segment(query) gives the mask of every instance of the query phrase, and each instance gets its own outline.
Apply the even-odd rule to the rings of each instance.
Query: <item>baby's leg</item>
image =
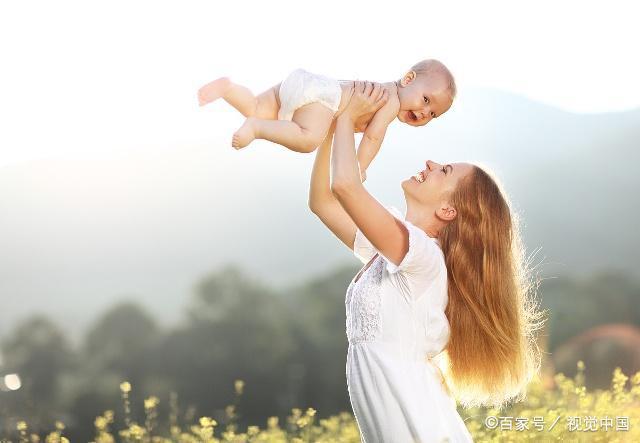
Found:
[[[286,147],[294,151],[305,153],[314,151],[323,140],[333,120],[334,111],[319,103],[311,103],[296,110],[291,121],[281,120],[268,120],[249,117],[233,136],[232,146],[238,149],[244,147],[256,138],[268,140]]]
[[[220,98],[222,98],[246,117],[277,118],[278,106],[275,96],[275,86],[256,97],[248,88],[234,83],[227,77],[221,77],[201,87],[198,92],[198,96],[200,107]]]

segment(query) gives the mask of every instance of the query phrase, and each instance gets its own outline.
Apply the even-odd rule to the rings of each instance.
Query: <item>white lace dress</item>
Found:
[[[456,409],[456,404],[442,383],[441,371],[429,360],[444,349],[450,334],[449,324],[444,313],[447,302],[447,273],[443,254],[436,240],[400,216],[397,210],[391,209],[395,216],[404,223],[409,232],[409,251],[397,267],[378,252],[358,229],[355,239],[354,253],[366,265],[349,285],[346,295],[346,330],[349,343],[346,368],[347,382],[351,403],[363,443],[398,443],[471,442],[472,438]]]

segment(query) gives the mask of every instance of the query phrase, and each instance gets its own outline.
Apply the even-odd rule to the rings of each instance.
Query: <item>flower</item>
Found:
[[[144,400],[144,408],[148,410],[148,409],[152,409],[158,405],[159,401],[158,397],[152,396]]]
[[[131,386],[129,382],[126,381],[120,384],[120,388],[123,393],[127,393],[130,392],[131,388]]]
[[[259,432],[259,427],[257,426],[248,426],[247,433],[249,436],[253,436],[258,434]]]
[[[209,417],[201,417],[199,420],[200,426],[203,427],[213,427],[217,425],[217,421]]]
[[[278,425],[279,418],[276,416],[272,416],[268,418],[267,422],[268,428],[272,429],[277,427]]]
[[[99,416],[98,418],[97,416],[94,422],[95,427],[100,430],[104,430],[106,428],[107,422],[106,418]]]
[[[244,382],[243,380],[237,379],[239,380],[235,380],[234,385],[236,394],[238,395],[242,395],[243,392]]]

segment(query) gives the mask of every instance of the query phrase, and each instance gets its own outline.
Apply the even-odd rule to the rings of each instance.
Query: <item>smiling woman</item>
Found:
[[[541,314],[533,308],[521,268],[517,233],[506,199],[495,181],[483,169],[468,163],[440,164],[427,160],[425,169],[401,182],[408,210],[405,217],[390,212],[368,193],[358,178],[358,168],[354,149],[353,126],[359,115],[380,106],[372,84],[359,84],[346,110],[337,120],[333,148],[329,135],[318,151],[311,179],[309,203],[311,209],[321,220],[365,265],[347,288],[345,303],[348,347],[346,374],[351,404],[364,442],[437,441],[469,442],[472,438],[456,409],[456,398],[466,407],[479,405],[500,407],[507,401],[524,397],[526,386],[539,367],[539,355],[532,336]],[[330,184],[329,161],[333,172]]]

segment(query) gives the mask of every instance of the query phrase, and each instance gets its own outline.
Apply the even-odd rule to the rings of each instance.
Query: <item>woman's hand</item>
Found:
[[[387,89],[379,83],[364,81],[356,81],[354,87],[354,91],[346,108],[341,115],[349,118],[355,125],[356,121],[362,122],[365,117],[375,114],[387,101],[389,96]]]

